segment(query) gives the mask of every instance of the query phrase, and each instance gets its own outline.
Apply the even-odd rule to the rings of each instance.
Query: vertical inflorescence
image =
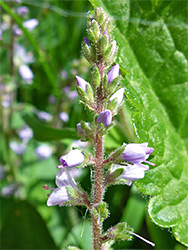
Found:
[[[49,197],[47,204],[48,206],[59,205],[85,205],[90,211],[93,228],[93,250],[101,250],[103,246],[107,249],[106,242],[110,247],[109,241],[112,245],[114,241],[125,240],[130,240],[134,234],[133,229],[128,226],[126,222],[119,223],[104,233],[102,229],[102,223],[109,215],[108,206],[103,200],[104,191],[109,185],[124,184],[131,185],[133,181],[143,178],[145,171],[149,169],[149,166],[141,163],[154,164],[146,160],[153,151],[153,148],[148,147],[148,143],[138,143],[124,144],[108,155],[104,158],[103,150],[104,150],[103,140],[105,135],[113,125],[114,116],[117,114],[123,102],[124,90],[120,85],[119,66],[115,61],[117,52],[116,42],[112,37],[112,19],[104,12],[102,8],[96,8],[94,13],[90,13],[89,18],[87,32],[88,37],[83,39],[82,50],[83,54],[90,64],[91,68],[91,79],[90,83],[79,76],[76,76],[77,84],[77,90],[82,100],[81,101],[93,114],[93,122],[83,121],[77,124],[78,133],[82,140],[89,141],[93,144],[93,154],[81,149],[74,149],[60,158],[61,165],[56,177],[57,188],[51,188],[44,184],[44,189],[48,190],[52,189],[53,191]],[[91,198],[72,177],[73,169],[79,165],[82,166],[93,166],[91,170],[94,172],[94,179]]]

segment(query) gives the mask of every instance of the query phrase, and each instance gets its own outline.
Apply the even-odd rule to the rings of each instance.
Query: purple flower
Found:
[[[78,95],[76,91],[70,91],[68,94],[68,96],[71,101],[75,99]]]
[[[110,125],[112,121],[112,115],[111,111],[107,109],[107,110],[102,111],[99,115],[96,120],[98,124],[103,123],[104,127],[106,127]]]
[[[117,98],[117,107],[122,103],[124,95],[124,88],[121,88],[118,90],[111,96],[110,101],[111,101],[116,98]]]
[[[63,89],[64,93],[69,93],[70,89],[70,87],[69,86],[65,86]]]
[[[23,26],[29,30],[30,31],[31,31],[38,25],[39,21],[36,19],[30,19],[26,21],[23,23]]]
[[[28,13],[28,8],[25,6],[21,6],[17,8],[17,13],[21,16],[23,17],[24,16]]]
[[[124,169],[123,173],[116,179],[124,179],[128,181],[128,183],[125,183],[130,186],[132,183],[134,181],[144,178],[144,176],[146,169],[145,169],[140,165],[142,164],[133,164],[135,165],[128,164],[127,166],[115,165],[114,164],[113,170],[115,170],[119,168],[123,168]]]
[[[81,123],[78,123],[77,125],[77,129],[79,133],[83,133],[81,126]],[[84,122],[89,126],[90,126],[92,125],[88,122]]]
[[[20,143],[13,141],[9,143],[9,145],[13,152],[14,151],[16,154],[21,155],[25,152],[26,148],[26,144],[24,143]]]
[[[52,119],[52,115],[44,111],[38,111],[40,112],[37,111],[36,113],[39,119],[45,121],[51,121]]]
[[[27,83],[30,84],[32,83],[32,80],[34,76],[33,73],[30,68],[26,65],[21,65],[19,68],[19,73],[22,79],[26,80]]]
[[[78,76],[76,76],[77,84],[78,86],[82,88],[82,89],[86,94],[87,86],[87,82],[82,78]]]
[[[52,155],[52,151],[51,147],[47,146],[49,145],[43,144],[39,146],[35,149],[35,151],[36,155],[42,160],[48,158]]]
[[[85,36],[83,39],[83,40],[89,47],[89,38],[88,40]]]
[[[139,163],[143,162],[148,163],[148,164],[153,165],[155,166],[156,165],[145,160],[149,157],[149,156],[154,150],[153,148],[149,147],[147,142],[144,143],[131,143],[126,146],[124,152],[122,153],[121,158],[126,161],[128,161],[134,164],[138,164],[138,162],[143,168],[147,168],[148,169],[149,167]]]
[[[68,154],[61,156],[60,161],[63,167],[72,167],[77,166],[81,164],[85,161],[85,159],[84,155],[81,150],[77,149],[73,149],[75,150],[71,150]]]
[[[107,75],[108,80],[108,84],[112,82],[115,78],[119,76],[119,64],[114,65],[108,72]]]
[[[70,174],[68,170],[69,169],[64,168],[60,170],[59,170],[56,176],[56,182],[57,188],[46,188],[48,189],[52,189],[53,191],[49,197],[47,203],[48,206],[52,206],[57,205],[61,206],[66,202],[72,199],[68,192],[66,188],[67,187],[69,186],[75,188],[73,189],[77,189],[77,186],[75,181]]]
[[[54,95],[50,95],[48,100],[49,100],[50,105],[51,104],[55,104],[56,103],[56,99]]]
[[[19,137],[22,141],[27,142],[33,137],[33,133],[32,129],[25,125],[26,126],[21,127],[23,128],[18,132]]]

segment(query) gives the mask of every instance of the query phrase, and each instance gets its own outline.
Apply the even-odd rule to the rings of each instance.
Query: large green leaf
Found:
[[[67,138],[72,139],[77,139],[79,138],[75,130],[73,129],[56,129],[45,125],[32,115],[25,114],[23,117],[24,121],[31,127],[34,133],[34,137],[36,140],[43,141],[47,141],[58,140]]]
[[[103,1],[97,0],[89,0],[95,6],[103,6],[108,13],[116,19],[116,27],[114,31],[114,36],[117,41],[119,48],[118,61],[121,67],[130,73],[123,79],[122,84],[125,88],[126,96],[134,108],[132,111],[132,121],[138,138],[140,142],[148,141],[150,146],[155,148],[153,161],[158,166],[149,168],[151,169],[146,174],[145,178],[136,183],[138,189],[143,193],[152,196],[149,202],[148,209],[149,215],[156,224],[163,227],[172,227],[172,231],[176,239],[187,246],[188,244],[188,195],[188,156],[186,150],[185,140],[188,135],[187,125],[188,99],[188,92],[187,75],[188,73],[186,56],[188,55],[187,30],[186,18],[187,20],[187,6],[186,1],[165,1],[135,1],[121,0],[115,1],[107,0]]]
[[[4,226],[1,233],[1,245],[2,249],[57,249],[53,240],[43,220],[40,215],[35,208],[28,203],[24,201],[20,201],[13,204],[12,208],[7,212],[6,217],[4,221]]]

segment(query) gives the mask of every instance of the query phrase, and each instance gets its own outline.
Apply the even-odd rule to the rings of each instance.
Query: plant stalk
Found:
[[[103,136],[100,136],[97,130],[96,129],[95,149],[95,155],[94,176],[94,193],[93,208],[95,208],[98,204],[102,202],[103,194]],[[93,234],[93,249],[96,250],[101,250],[102,245],[101,236],[102,224],[99,219],[95,216],[93,212],[92,213]],[[98,66],[101,77],[101,81],[100,86],[97,90],[97,102],[96,113],[98,114],[103,111],[103,97],[102,92],[103,78],[103,74],[104,68],[102,64],[102,63],[98,65]]]

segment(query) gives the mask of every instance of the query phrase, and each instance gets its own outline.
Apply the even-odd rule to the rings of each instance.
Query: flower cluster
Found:
[[[61,165],[57,167],[59,171],[56,176],[56,182],[57,188],[50,188],[45,185],[44,188],[53,190],[47,201],[47,206],[60,205],[58,206],[74,204],[79,205],[84,205],[90,210],[93,226],[93,241],[94,249],[101,249],[105,242],[112,240],[120,240],[131,239],[131,235],[132,229],[128,228],[126,223],[119,224],[110,229],[102,238],[101,230],[103,221],[109,216],[108,206],[103,200],[104,191],[109,185],[120,184],[126,184],[130,186],[132,182],[144,178],[145,171],[149,170],[148,164],[156,166],[147,160],[154,149],[148,146],[148,142],[124,144],[119,148],[104,157],[103,147],[104,148],[103,140],[105,135],[111,128],[114,124],[115,116],[123,104],[124,94],[124,89],[120,85],[119,64],[115,62],[117,51],[117,45],[112,36],[112,19],[108,17],[102,8],[96,8],[94,16],[89,20],[87,32],[88,38],[83,38],[82,49],[83,54],[90,64],[92,69],[90,82],[80,76],[76,75],[77,91],[83,104],[89,109],[92,114],[93,120],[87,121],[80,121],[77,125],[78,134],[83,141],[90,141],[94,148],[93,153],[82,150],[77,148],[60,157],[60,161]],[[71,174],[72,169],[78,167],[87,166],[91,166],[94,173],[93,188],[93,193],[90,200],[86,193],[76,182]],[[130,233],[127,236],[127,227]]]

